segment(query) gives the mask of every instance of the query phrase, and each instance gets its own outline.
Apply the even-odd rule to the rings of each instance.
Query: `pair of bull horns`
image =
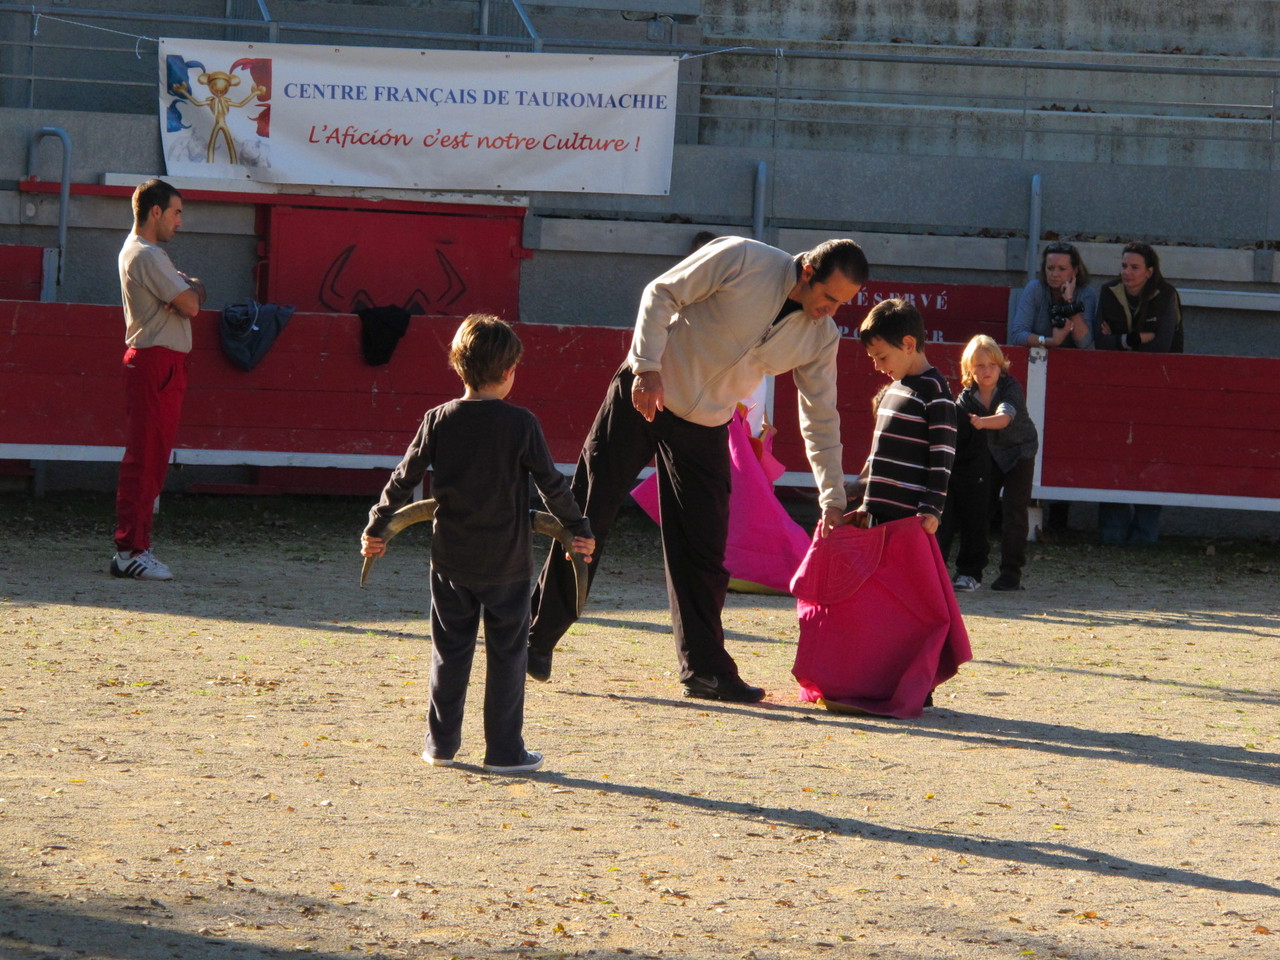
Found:
[[[530,510],[531,521],[534,532],[552,537],[560,544],[569,556],[573,564],[577,594],[577,615],[581,616],[586,601],[589,584],[586,560],[572,549],[573,535],[550,513]],[[400,532],[413,524],[433,520],[438,503],[433,499],[424,499],[406,505],[392,514],[383,533],[383,539],[388,542]],[[366,557],[363,563],[359,585],[363,588],[376,558]]]

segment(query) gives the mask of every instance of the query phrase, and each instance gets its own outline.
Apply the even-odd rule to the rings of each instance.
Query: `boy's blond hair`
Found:
[[[448,356],[449,365],[469,388],[479,389],[501,382],[507,370],[518,364],[523,352],[522,343],[510,324],[492,315],[472,314],[463,321],[452,339]]]
[[[1002,372],[1007,372],[1009,368],[1009,363],[996,341],[988,335],[977,335],[970,340],[963,351],[960,361],[960,368],[962,384],[967,387],[972,386],[976,382],[975,377],[976,357],[979,352],[984,352],[1000,367]]]

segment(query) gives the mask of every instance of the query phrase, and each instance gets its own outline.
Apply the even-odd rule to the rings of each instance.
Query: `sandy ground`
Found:
[[[1149,551],[1101,550],[1081,540],[1035,546],[1024,592],[961,595],[975,656],[919,721],[840,716],[800,702],[790,674],[797,628],[790,598],[733,595],[724,614],[744,676],[770,690],[759,706],[720,705],[679,696],[655,531],[637,516],[622,525],[586,616],[559,649],[552,683],[529,685],[526,739],[549,758],[544,771],[524,779],[483,774],[479,709],[470,711],[459,769],[430,768],[420,760],[428,659],[423,590],[428,538],[410,530],[359,591],[356,540],[368,504],[352,500],[170,498],[157,526],[158,552],[180,579],[157,585],[107,577],[109,499],[0,497],[6,540],[0,559],[0,870],[0,956],[3,960],[316,957],[876,958],[1280,958],[1280,546],[1172,539]]]

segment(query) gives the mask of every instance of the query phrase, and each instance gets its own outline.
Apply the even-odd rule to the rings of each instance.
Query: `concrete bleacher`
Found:
[[[1270,117],[1275,60],[1191,57],[1186,55],[1080,52],[881,43],[807,43],[802,50],[768,47],[769,37],[734,36],[720,38],[727,52],[705,58],[702,75],[703,142],[744,145],[772,135],[780,147],[974,157],[996,157],[1103,164],[1135,164],[1232,169],[1267,169],[1271,161]],[[1205,69],[1258,72],[1255,76],[1204,74]],[[750,47],[767,53],[733,52],[736,47]],[[781,99],[774,100],[775,82],[781,86]]]
[[[745,4],[734,0],[703,0],[702,24],[708,38],[749,36],[789,42],[830,40],[864,42],[938,44],[973,47],[1133,53],[1174,52],[1210,56],[1274,56],[1274,39],[1280,31],[1280,4],[1275,0],[1243,0],[1230,4],[1207,3],[1202,0],[1163,0],[1159,3],[1118,3],[1113,0],[1079,0],[1068,7],[1047,7],[1042,0],[842,0],[828,3],[798,1]]]

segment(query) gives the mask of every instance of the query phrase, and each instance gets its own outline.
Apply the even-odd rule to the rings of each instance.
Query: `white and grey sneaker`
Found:
[[[957,575],[952,582],[953,588],[957,591],[974,591],[980,588],[981,582],[972,577],[967,575]]]
[[[544,758],[541,753],[534,751],[525,751],[523,758],[519,763],[511,765],[496,765],[485,763],[484,770],[489,773],[512,774],[534,772],[542,767]]]
[[[422,755],[422,760],[433,766],[440,767],[450,767],[454,766],[456,761],[452,758],[438,757],[433,756],[428,752],[424,751]]]
[[[154,556],[150,549],[131,556],[126,553],[118,553],[111,559],[110,572],[113,577],[158,581],[166,581],[174,578],[169,567]]]

